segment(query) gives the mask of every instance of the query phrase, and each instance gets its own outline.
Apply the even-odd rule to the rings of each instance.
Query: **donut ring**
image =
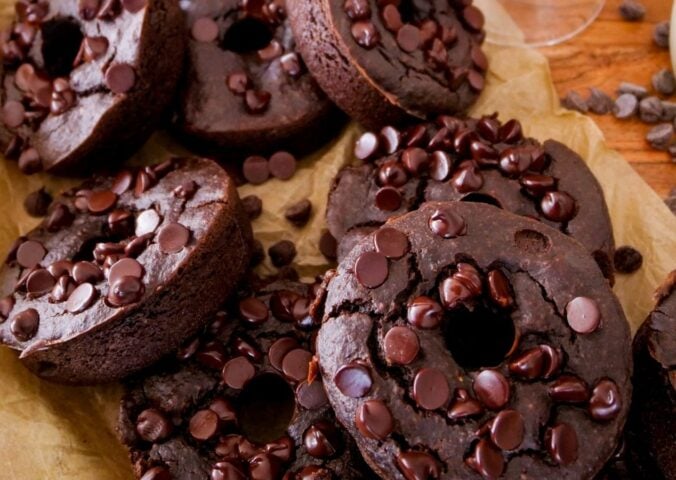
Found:
[[[592,478],[605,464],[618,443],[629,408],[631,389],[630,331],[620,305],[591,257],[573,240],[543,224],[480,204],[457,202],[429,202],[416,211],[390,221],[360,242],[344,259],[329,284],[322,327],[316,344],[327,394],[339,420],[351,432],[367,462],[382,478],[415,480],[465,478]],[[364,389],[354,390],[354,378],[361,378]]]

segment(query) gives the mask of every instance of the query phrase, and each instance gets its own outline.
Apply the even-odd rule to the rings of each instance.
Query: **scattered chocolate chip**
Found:
[[[100,191],[95,191],[90,194],[87,199],[87,206],[90,213],[97,215],[106,213],[114,207],[117,201],[117,194],[116,194],[110,190],[102,190]]]
[[[371,49],[377,45],[380,40],[380,36],[373,23],[367,19],[363,21],[358,21],[353,23],[351,27],[351,32],[352,36],[359,46],[367,49]]]
[[[144,268],[139,262],[132,258],[121,258],[112,265],[108,271],[108,284],[114,284],[119,279],[126,276],[131,276],[140,279],[144,276]]]
[[[9,316],[14,306],[15,302],[14,297],[10,295],[2,298],[0,298],[0,323],[4,322]]]
[[[157,242],[161,251],[166,254],[178,253],[187,245],[190,238],[190,230],[182,224],[175,222],[163,226],[159,231],[157,237]]]
[[[250,183],[254,185],[258,185],[263,183],[270,177],[270,170],[268,161],[264,157],[258,156],[251,156],[246,158],[242,166],[242,172],[245,179]]]
[[[191,180],[187,180],[182,183],[176,187],[173,191],[175,197],[187,200],[191,199],[197,191],[199,187],[195,181]]]
[[[645,138],[652,148],[667,151],[671,145],[674,134],[674,127],[673,123],[662,123],[650,129]]]
[[[643,19],[645,15],[646,11],[645,6],[637,0],[623,0],[619,7],[620,14],[624,20],[629,21],[639,21]]]
[[[254,220],[261,215],[263,206],[262,201],[259,196],[253,195],[249,195],[242,198],[241,201],[243,208],[250,220]]]
[[[281,151],[273,154],[269,159],[269,165],[270,173],[275,177],[282,180],[288,180],[293,176],[296,170],[297,164],[295,157],[287,152]]]
[[[652,85],[656,92],[660,94],[665,96],[669,96],[673,94],[676,90],[676,79],[673,72],[668,69],[662,69],[655,73],[652,77]]]
[[[40,242],[32,240],[28,240],[19,244],[15,254],[16,260],[19,265],[27,269],[31,269],[39,264],[47,253],[44,247]]]
[[[670,21],[663,21],[655,25],[653,32],[653,40],[656,45],[661,48],[669,49],[669,43]]]
[[[420,296],[415,298],[409,303],[407,311],[407,319],[410,324],[422,329],[432,329],[438,327],[441,323],[443,316],[443,310],[440,304],[430,297],[424,296]]]
[[[45,216],[52,201],[51,195],[43,187],[32,192],[26,196],[23,204],[26,211],[31,217],[41,217]]]
[[[398,453],[396,457],[397,466],[407,480],[425,480],[429,479],[433,480],[441,478],[441,464],[431,455],[425,452],[411,451]]]
[[[622,401],[618,387],[612,380],[606,379],[602,379],[593,388],[589,402],[588,410],[592,418],[598,421],[609,421],[617,417],[622,407]]]
[[[97,290],[89,283],[82,283],[74,289],[69,296],[66,304],[66,308],[69,312],[74,314],[79,313],[89,308],[97,296]]]
[[[371,9],[368,0],[344,0],[343,8],[348,17],[352,20],[363,20],[367,19],[371,17]]]
[[[553,460],[560,465],[567,465],[573,463],[578,458],[578,443],[576,431],[573,427],[566,423],[560,422],[545,431],[545,445]]]
[[[630,246],[623,246],[616,249],[614,256],[613,262],[616,270],[621,273],[628,274],[633,273],[642,267],[643,257],[639,251]]]
[[[603,115],[610,113],[613,109],[614,103],[610,96],[604,92],[597,88],[590,88],[590,94],[587,100],[588,107],[591,112],[596,114]]]
[[[337,257],[337,242],[335,238],[328,230],[324,230],[321,235],[319,241],[319,250],[327,259],[331,260],[335,260]]]
[[[208,409],[204,409],[196,412],[190,419],[188,427],[188,431],[193,438],[199,441],[206,441],[215,436],[218,431],[219,425],[219,418],[215,411]]]
[[[589,111],[589,107],[586,101],[579,93],[574,91],[570,91],[564,97],[561,102],[564,107],[570,110],[574,110],[579,112],[586,113]]]
[[[305,432],[303,436],[303,443],[308,453],[315,458],[329,458],[335,455],[342,446],[342,440],[340,434],[335,426],[324,420],[318,420],[309,427]]]
[[[498,370],[486,369],[480,372],[474,380],[473,389],[479,401],[488,408],[492,410],[499,410],[509,401],[510,395],[510,389],[508,381]]]
[[[420,345],[418,337],[414,331],[408,327],[396,326],[390,329],[385,336],[383,346],[385,357],[389,363],[399,365],[407,365],[412,363],[418,355],[420,349]]]
[[[42,170],[42,161],[40,155],[36,149],[31,147],[32,148],[28,148],[21,153],[18,160],[18,165],[21,172],[27,175],[31,175],[36,173]]]
[[[443,372],[435,368],[423,368],[416,373],[413,383],[412,395],[418,406],[426,410],[435,410],[445,406],[450,397],[450,390],[447,379]]]
[[[136,82],[136,74],[132,66],[124,63],[112,64],[106,71],[105,78],[105,83],[112,92],[116,94],[124,94],[130,91],[134,86]]]
[[[158,443],[168,438],[172,430],[172,424],[159,410],[153,409],[146,409],[139,414],[136,423],[136,431],[141,439],[148,442]]]
[[[655,123],[659,122],[663,114],[663,106],[661,101],[658,97],[650,96],[641,100],[639,104],[639,116],[641,120],[646,123]]]
[[[296,389],[296,398],[299,404],[304,408],[310,410],[317,410],[326,406],[329,402],[322,383],[320,380],[316,380],[311,383],[304,381],[300,383]]]
[[[355,421],[356,425],[361,434],[369,438],[382,441],[392,433],[394,426],[394,421],[391,412],[383,401],[375,399],[366,401],[357,408]]]
[[[502,453],[499,449],[490,442],[484,439],[480,439],[473,447],[470,456],[465,459],[466,464],[485,478],[492,479],[496,479],[500,477],[504,469],[504,461]]]
[[[639,102],[637,97],[630,93],[623,93],[615,100],[615,104],[613,109],[613,113],[616,118],[621,119],[625,119],[629,118],[633,116],[637,113],[638,109]]]
[[[107,297],[107,301],[114,307],[122,307],[139,301],[145,292],[144,286],[141,280],[136,277],[128,276],[120,278],[110,286]]]
[[[380,253],[373,251],[362,253],[357,259],[354,266],[354,273],[360,284],[367,288],[376,288],[383,284],[389,275],[388,259]]]
[[[286,354],[282,360],[282,372],[290,379],[296,382],[300,382],[308,378],[309,366],[313,356],[311,352],[301,348],[297,348]]]
[[[580,296],[571,300],[566,307],[566,320],[570,327],[576,332],[582,334],[588,334],[594,332],[599,327],[601,319],[601,313],[595,301],[587,297]]]
[[[207,43],[214,42],[218,37],[219,31],[218,24],[211,18],[205,17],[201,17],[196,19],[192,26],[191,30],[192,38],[198,42]]]
[[[525,429],[523,417],[517,410],[507,409],[500,412],[491,420],[489,429],[492,442],[498,447],[504,450],[515,450],[520,446],[524,438]]]
[[[439,209],[437,210],[430,216],[428,224],[431,231],[442,238],[449,239],[464,235],[466,232],[466,224],[463,218],[451,211]]]
[[[155,209],[151,208],[143,211],[137,216],[135,223],[135,236],[140,237],[155,232],[162,220],[162,219]]]
[[[563,375],[548,387],[548,392],[551,399],[556,402],[561,403],[583,404],[588,401],[590,394],[587,384],[580,378],[570,375]]]
[[[287,220],[298,227],[304,226],[308,221],[312,212],[312,204],[309,199],[304,199],[290,206],[285,210],[284,215]]]
[[[16,314],[12,319],[10,323],[10,329],[13,335],[20,341],[24,342],[33,338],[38,331],[40,319],[39,313],[34,308],[29,308]]]
[[[369,368],[361,363],[354,362],[349,364],[342,366],[335,375],[334,380],[337,388],[345,395],[352,398],[359,398],[365,396],[370,392],[373,383]]]
[[[38,297],[50,292],[54,286],[56,281],[49,271],[45,269],[39,268],[30,272],[27,277],[25,283],[25,287],[29,297],[34,298]]]
[[[249,78],[245,72],[239,71],[229,74],[226,78],[226,84],[229,90],[233,93],[237,95],[244,95],[250,87],[251,83]]]
[[[360,160],[364,161],[369,159],[379,152],[380,141],[377,135],[371,132],[366,132],[359,137],[359,139],[355,142],[354,155]]]
[[[255,367],[244,357],[240,356],[230,360],[223,366],[222,375],[223,380],[228,387],[235,389],[241,389],[255,376]]]
[[[402,51],[409,53],[416,51],[420,47],[421,41],[421,33],[419,28],[409,23],[403,25],[398,30],[396,34],[396,41]]]
[[[268,254],[274,266],[280,269],[278,274],[281,278],[282,269],[288,266],[296,256],[296,247],[293,242],[286,240],[281,240],[268,248]]]
[[[403,233],[395,229],[387,227],[382,227],[374,234],[374,244],[376,251],[388,258],[393,259],[398,259],[404,256],[408,252],[409,244],[407,236]]]
[[[575,216],[577,207],[574,198],[567,193],[562,191],[556,191],[552,192],[547,192],[543,197],[540,203],[541,211],[546,219],[556,222],[565,222],[569,221]]]
[[[401,195],[397,189],[392,187],[387,186],[379,189],[375,195],[375,204],[378,209],[385,211],[396,211],[401,207],[402,199]]]
[[[512,306],[514,302],[514,300],[509,281],[504,273],[500,270],[495,269],[489,272],[487,277],[489,289],[489,294],[494,303],[503,308],[508,308]]]

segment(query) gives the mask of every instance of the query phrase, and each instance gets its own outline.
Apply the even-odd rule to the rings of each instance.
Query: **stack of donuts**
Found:
[[[468,0],[19,0],[12,25],[2,35],[0,146],[23,174],[92,175],[88,180],[56,197],[39,226],[17,239],[0,269],[0,343],[16,351],[24,365],[44,380],[75,385],[124,381],[118,425],[119,438],[128,449],[135,477],[144,480],[514,479],[675,478],[676,470],[676,276],[665,280],[655,308],[633,343],[624,313],[613,291],[613,229],[600,185],[581,157],[563,144],[526,137],[520,121],[494,115],[472,118],[466,114],[485,88],[490,63],[483,51],[484,15]],[[271,175],[287,180],[294,174],[296,157],[311,152],[342,133],[347,117],[364,128],[354,141],[353,162],[334,177],[326,203],[326,231],[320,246],[328,269],[313,281],[303,282],[283,258],[296,255],[291,244],[269,251],[278,273],[263,278],[253,271],[262,254],[250,223],[261,202],[239,198],[237,188],[244,180],[261,185]],[[152,165],[131,168],[123,164],[159,128],[166,128],[196,156],[159,158]],[[299,204],[286,218],[299,225],[309,218],[311,206]]]

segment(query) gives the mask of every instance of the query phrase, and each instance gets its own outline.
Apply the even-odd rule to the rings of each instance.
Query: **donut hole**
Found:
[[[249,440],[255,443],[265,443],[276,440],[285,435],[295,411],[295,395],[290,385],[277,374],[263,374],[251,380],[245,387],[238,400],[238,418],[242,432]]]
[[[70,18],[60,18],[51,20],[41,25],[41,31],[43,39],[42,52],[46,72],[51,78],[60,77],[67,77],[73,69],[74,61],[77,55],[84,37],[77,22]]]
[[[538,254],[547,252],[551,248],[551,243],[549,237],[537,231],[528,229],[524,229],[516,232],[514,237],[516,246],[524,252],[532,254]]]
[[[461,201],[465,202],[482,203],[494,206],[502,209],[502,205],[496,198],[492,196],[487,194],[474,192],[467,195],[462,198]]]
[[[267,46],[273,38],[273,31],[262,21],[251,17],[247,17],[236,22],[226,31],[221,44],[224,49],[240,54],[247,53],[259,50]]]
[[[446,344],[454,359],[461,367],[471,370],[486,367],[493,367],[499,365],[505,358],[512,348],[515,338],[515,330],[513,322],[509,314],[482,303],[478,303],[471,308],[461,306],[446,313],[442,325],[442,330]]]

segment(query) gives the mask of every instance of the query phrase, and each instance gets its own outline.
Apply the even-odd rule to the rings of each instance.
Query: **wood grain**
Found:
[[[549,58],[554,82],[561,97],[572,89],[586,96],[588,87],[597,87],[614,97],[616,89],[620,82],[627,81],[646,86],[650,86],[652,74],[663,68],[669,68],[671,64],[668,51],[657,47],[652,40],[652,33],[655,24],[670,18],[672,2],[667,0],[641,0],[647,8],[646,18],[641,22],[626,22],[620,17],[618,9],[621,0],[608,0],[598,19],[586,30],[576,37],[558,46],[543,48],[542,52]],[[672,162],[668,154],[651,149],[644,139],[650,127],[637,120],[617,120],[612,115],[602,116],[592,115],[604,133],[609,145],[623,154],[625,158],[660,196],[666,197],[672,188],[676,187],[676,164]]]

